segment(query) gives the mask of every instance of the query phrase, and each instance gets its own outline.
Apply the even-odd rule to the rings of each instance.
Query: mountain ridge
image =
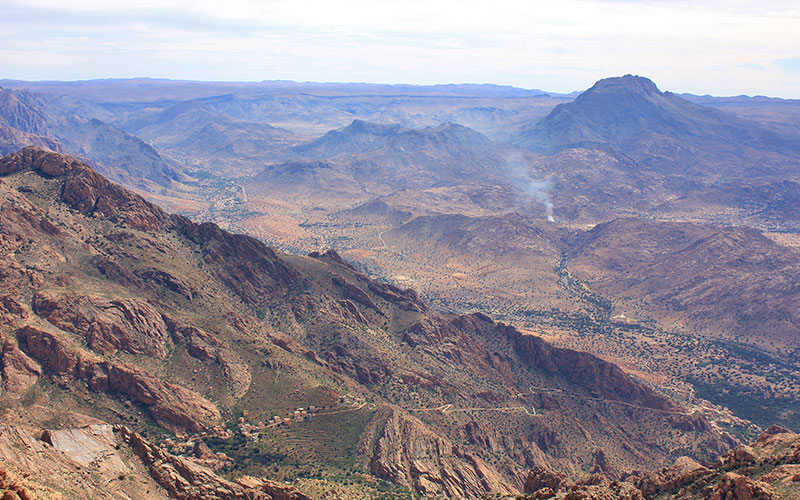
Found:
[[[280,254],[251,237],[227,233],[211,223],[197,224],[167,213],[105,179],[75,158],[30,147],[2,159],[0,241],[8,252],[0,263],[5,290],[0,327],[5,347],[2,354],[4,400],[13,406],[29,404],[22,396],[32,390],[36,404],[51,404],[54,397],[66,408],[145,429],[182,429],[224,434],[222,422],[248,433],[251,425],[268,438],[264,445],[291,456],[332,457],[322,445],[342,434],[328,429],[298,452],[287,445],[279,433],[302,433],[305,427],[342,418],[353,413],[364,425],[372,420],[385,438],[359,448],[363,427],[345,434],[351,459],[371,462],[378,477],[424,493],[474,497],[487,493],[487,483],[513,493],[521,488],[521,469],[546,461],[577,472],[592,463],[592,446],[604,446],[609,459],[624,469],[634,464],[662,463],[677,452],[707,453],[726,448],[726,437],[709,428],[703,417],[684,411],[612,365],[586,353],[555,349],[541,340],[481,315],[445,315],[430,311],[414,293],[368,279],[332,252],[305,257]],[[326,405],[332,416],[322,414],[279,427],[258,425],[294,408]],[[513,438],[503,440],[487,425],[498,406],[516,408],[499,420]],[[144,355],[135,339],[148,335],[159,349]],[[267,469],[241,455],[241,470],[266,474]],[[642,438],[642,429],[669,428],[657,442]],[[408,432],[407,445],[399,456],[390,436]],[[600,406],[616,426],[611,428],[592,417]],[[345,408],[338,402],[348,394],[365,402]],[[387,403],[398,408],[390,419],[377,410]],[[451,406],[475,409],[462,413],[435,410]],[[403,460],[412,460],[425,473],[409,471]],[[533,385],[547,387],[546,392],[523,392]],[[278,472],[295,467],[278,459]],[[497,441],[490,450],[479,445],[487,439]],[[592,433],[590,449],[584,447],[588,428]],[[652,456],[635,450],[641,445],[652,451]],[[34,390],[46,381],[51,391]],[[176,397],[184,406],[169,404]]]

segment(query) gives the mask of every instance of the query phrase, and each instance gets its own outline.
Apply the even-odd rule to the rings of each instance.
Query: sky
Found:
[[[218,81],[251,81],[274,80],[429,84],[448,83],[492,83],[557,92],[584,90],[601,78],[631,73],[650,77],[662,90],[718,95],[762,95],[800,99],[800,0],[697,0],[560,0],[556,1],[464,0],[292,0],[129,0],[0,0],[0,79],[49,80],[144,77]]]

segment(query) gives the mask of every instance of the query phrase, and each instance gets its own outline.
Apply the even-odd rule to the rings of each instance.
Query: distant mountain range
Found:
[[[523,127],[511,142],[548,154],[567,148],[608,144],[624,149],[636,150],[649,141],[682,141],[686,146],[702,149],[714,149],[741,154],[747,149],[751,149],[800,154],[800,139],[796,133],[792,136],[785,136],[762,125],[721,111],[699,105],[668,92],[662,93],[653,82],[643,77],[627,75],[622,77],[601,80],[571,102],[559,105],[546,117],[540,121]]]
[[[144,187],[151,183],[162,187],[180,179],[181,175],[167,163],[155,149],[138,138],[112,125],[94,118],[89,119],[76,115],[56,99],[26,91],[17,91],[0,88],[0,152],[9,153],[27,145],[33,144],[79,155],[94,163],[98,168],[111,177],[129,184]]]

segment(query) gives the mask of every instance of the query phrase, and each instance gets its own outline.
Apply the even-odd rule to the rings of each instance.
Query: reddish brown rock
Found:
[[[43,497],[36,495],[26,486],[22,480],[12,473],[0,462],[0,492],[2,500],[36,500]]]
[[[200,431],[220,421],[221,415],[215,405],[198,394],[181,386],[166,382],[141,369],[129,364],[106,361],[96,355],[74,348],[68,339],[58,334],[41,330],[31,327],[26,327],[17,332],[21,347],[30,355],[38,360],[51,371],[57,374],[66,374],[86,381],[92,390],[122,394],[149,407],[150,413],[159,424],[167,428],[183,428],[192,431]]]
[[[746,445],[740,445],[720,457],[715,467],[723,469],[730,469],[735,467],[748,466],[754,464],[757,457],[752,448]]]
[[[24,320],[29,316],[29,312],[15,297],[8,295],[2,295],[0,298],[0,325],[5,324],[7,325],[12,323],[17,320]]]
[[[211,459],[215,459],[217,458],[215,453],[211,451],[202,439],[197,439],[194,443],[192,452],[195,457],[202,460]]]
[[[516,382],[513,373],[507,360],[488,352],[477,342],[469,336],[478,332],[474,315],[465,315],[449,320],[442,318],[427,318],[414,324],[404,331],[402,335],[403,341],[410,345],[446,362],[469,367],[471,371],[483,374],[510,384]]]
[[[2,371],[2,388],[5,393],[15,397],[23,395],[38,379],[41,374],[41,366],[18,349],[16,343],[9,339],[4,339],[2,342],[2,350],[0,353],[0,368]]]
[[[161,314],[149,303],[140,299],[107,299],[99,296],[79,295],[66,292],[40,291],[33,296],[32,305],[34,313],[61,329],[83,336],[90,348],[101,353],[114,353],[117,349],[133,354],[143,354],[164,359],[169,351],[169,333]]]
[[[287,287],[299,280],[299,273],[283,261],[274,250],[255,238],[228,233],[211,223],[196,224],[183,220],[180,225],[180,230],[185,237],[201,247],[205,263],[212,268],[217,277],[244,301],[251,304],[262,303],[264,299],[277,293],[285,292]]]
[[[548,470],[542,467],[537,466],[530,470],[524,484],[524,493],[535,493],[543,489],[547,489],[552,492],[558,491],[565,484],[567,479],[565,474]]]
[[[745,476],[731,472],[727,472],[722,476],[719,483],[704,490],[702,495],[709,500],[770,500],[778,498],[768,485],[760,481],[755,481]]]
[[[600,359],[588,353],[550,346],[542,339],[533,335],[524,334],[511,327],[506,327],[506,332],[520,358],[532,368],[563,376],[575,384],[585,387],[594,396],[628,403],[663,411],[672,411],[679,413],[681,409],[668,400],[642,384],[636,382],[615,365]]]
[[[224,344],[208,333],[193,326],[181,324],[174,320],[168,318],[164,318],[168,326],[173,332],[173,337],[177,343],[185,345],[189,354],[199,360],[216,363],[223,368],[224,375],[235,397],[243,397],[249,388],[252,380],[250,371],[247,365],[240,357],[224,346]]]
[[[711,473],[711,471],[694,460],[688,457],[679,457],[671,467],[645,474],[639,478],[632,480],[647,498],[660,492],[671,490],[690,484],[700,477]]]
[[[266,492],[275,500],[311,500],[309,497],[290,485],[283,484],[263,478],[256,478],[249,476],[242,476],[234,480],[236,483],[249,488]]]
[[[381,478],[411,488],[424,495],[442,495],[461,498],[475,498],[488,493],[512,494],[516,492],[497,471],[477,457],[462,451],[446,438],[430,430],[424,423],[394,407],[386,406],[380,408],[362,434],[358,449],[360,454],[366,461],[372,473]]]
[[[614,481],[612,482],[603,476],[595,475],[587,481],[578,482],[570,488],[568,492],[564,495],[563,500],[645,500],[640,491],[631,484],[627,482]]]
[[[8,155],[0,159],[0,175],[6,175],[21,171],[27,168],[30,168],[49,176],[54,177],[64,175],[85,164],[78,159],[36,147],[27,147],[14,153]]]
[[[374,311],[384,317],[385,315],[372,300],[367,293],[355,284],[348,282],[341,278],[335,276],[332,280],[334,284],[339,288],[344,298],[360,304]]]
[[[617,479],[619,475],[614,467],[610,464],[604,450],[595,450],[592,455],[592,467],[591,472],[594,474],[601,474],[610,479]]]
[[[65,177],[61,195],[62,200],[74,208],[86,214],[120,221],[132,228],[142,230],[162,230],[173,225],[173,218],[141,197],[109,181],[79,160],[71,157],[36,147],[27,147],[0,160],[0,175],[6,175],[28,169],[32,169],[50,177]]]
[[[170,497],[180,500],[212,499],[217,500],[311,500],[295,488],[285,485],[280,485],[271,481],[248,478],[235,482],[228,481],[219,477],[211,470],[185,458],[173,455],[153,445],[137,433],[124,426],[117,426],[115,429],[149,470],[153,478],[169,492]]]

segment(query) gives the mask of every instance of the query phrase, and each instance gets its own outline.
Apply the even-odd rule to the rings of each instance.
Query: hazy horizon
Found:
[[[649,77],[664,91],[724,96],[755,95],[800,99],[800,6],[788,1],[771,2],[768,6],[749,0],[703,2],[652,0],[577,0],[526,2],[504,0],[496,3],[416,0],[402,4],[378,1],[364,5],[352,0],[333,3],[314,0],[309,2],[232,0],[223,4],[177,0],[147,0],[116,5],[96,0],[77,0],[66,5],[56,0],[6,0],[0,26],[4,35],[0,58],[2,78],[32,81],[69,81],[115,78],[160,78],[196,81],[249,82],[284,80],[303,82],[354,82],[421,85],[460,83],[485,83],[565,93],[586,89],[599,79],[631,73]]]
[[[255,81],[235,80],[203,80],[180,78],[153,77],[149,76],[95,78],[67,80],[46,79],[40,80],[31,80],[15,78],[10,78],[0,75],[0,85],[4,82],[13,82],[43,84],[73,84],[112,81],[144,81],[230,85],[253,85],[275,83],[285,83],[317,85],[360,85],[396,87],[419,87],[423,88],[445,86],[485,86],[504,87],[527,91],[539,91],[552,95],[562,95],[579,94],[589,89],[596,81],[585,88],[566,91],[556,91],[544,88],[522,87],[512,85],[489,82],[447,82],[424,84],[401,82],[387,83],[363,81],[304,81],[281,79]],[[778,99],[787,100],[800,100],[800,98],[785,97],[760,94],[715,94],[707,93],[679,92],[659,86],[657,81],[653,81],[662,92],[672,92],[678,94],[686,94],[724,98],[741,97]],[[626,76],[621,74],[602,77],[597,80]],[[633,75],[648,78],[647,75]]]

